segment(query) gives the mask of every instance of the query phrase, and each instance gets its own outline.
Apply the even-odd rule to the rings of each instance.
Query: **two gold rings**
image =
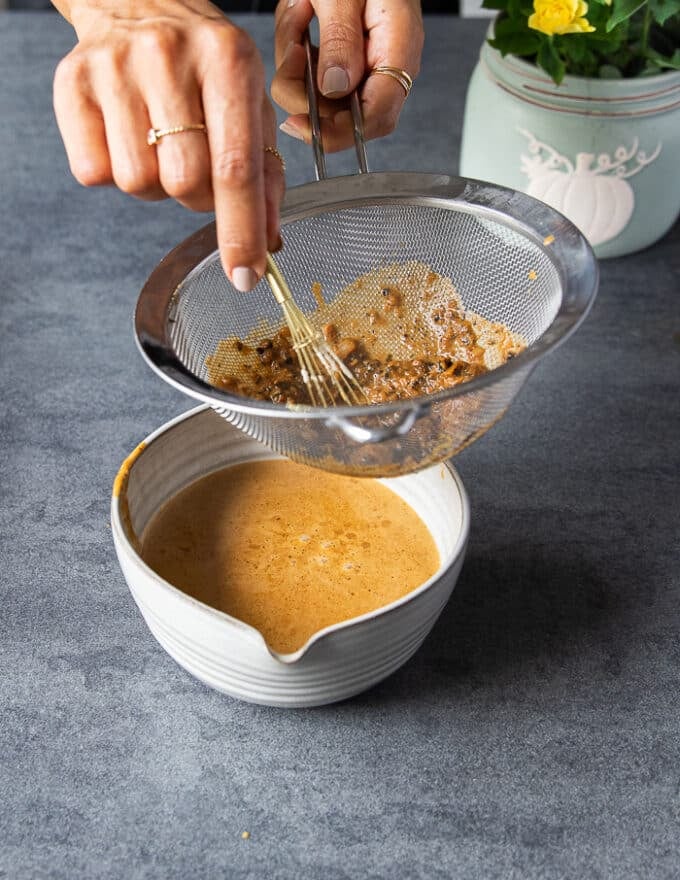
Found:
[[[405,93],[405,98],[409,98],[408,97],[413,85],[413,80],[406,70],[389,66],[379,66],[371,69],[371,74],[379,74],[389,76],[397,81],[402,87]]]

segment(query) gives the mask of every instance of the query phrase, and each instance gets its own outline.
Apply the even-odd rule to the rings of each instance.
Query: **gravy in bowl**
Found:
[[[440,566],[439,552],[429,531],[416,512],[393,491],[377,481],[336,475],[284,460],[258,460],[224,468],[194,482],[167,501],[148,524],[141,538],[141,555],[145,562],[168,582],[197,599],[257,628],[273,650],[288,654],[302,647],[309,637],[325,627],[376,610],[411,592],[430,578]]]

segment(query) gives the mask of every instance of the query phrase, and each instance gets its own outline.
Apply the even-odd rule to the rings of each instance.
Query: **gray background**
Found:
[[[2,639],[0,643],[0,878],[79,878],[671,878],[679,875],[680,806],[678,524],[680,321],[678,315],[679,229],[645,253],[603,263],[601,292],[589,320],[571,341],[541,364],[503,422],[456,460],[472,501],[473,523],[468,556],[455,594],[425,645],[401,671],[368,693],[343,704],[307,712],[252,707],[212,692],[185,674],[155,643],[134,606],[114,557],[108,521],[110,485],[120,462],[140,439],[190,403],[151,374],[136,353],[130,323],[138,289],[162,255],[205,220],[170,204],[146,206],[112,190],[84,191],[70,178],[51,110],[51,73],[74,39],[69,28],[51,15],[0,15],[0,367],[2,386],[0,441]],[[369,150],[374,168],[456,171],[464,92],[485,28],[482,22],[430,19],[424,69],[404,112],[399,132]],[[281,137],[292,185],[312,177],[309,148]],[[269,18],[241,18],[271,59]],[[351,155],[332,167],[350,170]]]

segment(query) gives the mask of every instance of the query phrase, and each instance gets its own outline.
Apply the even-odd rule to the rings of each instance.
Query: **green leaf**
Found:
[[[543,70],[549,74],[556,84],[560,84],[565,74],[565,65],[556,50],[551,38],[541,39],[541,42],[537,57],[537,63]]]
[[[594,26],[602,33],[605,29],[606,23],[612,11],[610,6],[601,5],[597,5],[590,1],[586,15],[586,17],[589,23]],[[578,36],[583,36],[583,34],[575,34]]]
[[[540,38],[537,32],[528,29],[525,18],[520,21],[512,19],[506,17],[498,20],[495,25],[494,38],[489,40],[490,45],[500,51],[502,55],[511,54],[521,56],[529,56],[537,54],[540,44]]]
[[[506,48],[506,39],[488,39],[488,44],[493,48],[500,52],[500,54],[504,57],[508,54],[510,54],[510,50]]]
[[[496,21],[494,29],[494,36],[498,38],[499,37],[520,32],[527,33],[527,28],[526,23],[522,21],[518,21],[510,18],[504,17],[506,18],[500,18]]]
[[[483,0],[482,4],[482,8],[496,10],[504,10],[507,4],[507,0]]]
[[[609,64],[604,64],[599,67],[598,74],[601,79],[618,79],[622,78],[622,74],[620,70],[616,66]]]
[[[590,50],[589,49],[586,41],[582,39],[575,39],[577,40],[565,41],[563,43],[563,50],[569,61],[579,64],[586,60]]]
[[[538,52],[540,45],[540,37],[531,33],[515,33],[506,35],[493,40],[489,40],[489,44],[500,51],[502,55],[510,54],[520,56],[533,56]]]
[[[606,29],[608,33],[619,24],[632,16],[636,11],[644,6],[647,0],[614,0],[611,16],[607,22]]]
[[[508,15],[511,19],[520,20],[524,18],[522,6],[522,0],[507,0],[507,9]],[[526,25],[526,21],[522,23]]]
[[[649,48],[645,56],[653,63],[660,68],[680,70],[680,49],[676,49],[672,57],[668,57],[663,55]]]
[[[659,24],[663,25],[673,15],[680,13],[680,0],[649,0],[649,7],[653,17]]]

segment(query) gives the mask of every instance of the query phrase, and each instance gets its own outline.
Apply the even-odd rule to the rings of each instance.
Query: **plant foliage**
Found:
[[[546,71],[558,85],[567,74],[586,77],[617,78],[656,75],[668,70],[680,70],[680,0],[556,0],[484,0],[483,7],[500,11],[490,44],[504,55],[509,54],[524,57]]]

